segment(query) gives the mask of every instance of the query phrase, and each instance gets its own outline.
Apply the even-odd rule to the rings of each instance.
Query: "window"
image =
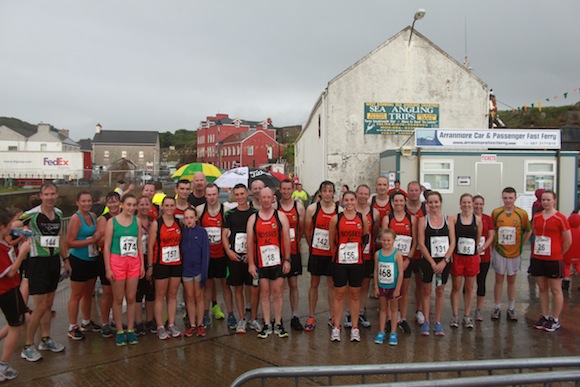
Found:
[[[526,193],[533,193],[538,189],[554,190],[555,186],[556,166],[556,161],[537,161],[525,160],[525,189]]]
[[[127,151],[123,150],[122,153],[122,158],[126,158],[127,156]]]
[[[240,154],[240,147],[238,144],[236,154],[237,155],[239,156]]]
[[[254,147],[252,146],[248,146],[247,149],[247,155],[249,156],[253,156],[254,152]]]
[[[41,143],[40,146],[40,150],[43,151],[47,151],[47,144],[45,143]]]
[[[109,158],[109,152],[110,151],[106,150],[104,152],[104,158]]]
[[[427,182],[431,184],[432,189],[440,192],[441,193],[453,193],[453,160],[445,160],[434,159],[430,160],[422,160],[421,165],[421,182]]]
[[[18,147],[16,146],[8,146],[8,151],[17,151],[18,149]]]
[[[144,151],[139,151],[139,158],[142,158],[140,159],[144,158]]]

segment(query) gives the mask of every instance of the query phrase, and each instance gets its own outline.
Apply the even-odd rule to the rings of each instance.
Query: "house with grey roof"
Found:
[[[0,178],[45,180],[46,179],[77,179],[83,177],[85,168],[83,161],[83,154],[80,148],[80,144],[72,140],[69,136],[69,131],[65,129],[57,129],[46,123],[41,123],[35,126],[17,119],[2,117],[0,121]]]
[[[118,164],[119,161],[125,160],[135,165],[137,170],[143,171],[156,176],[159,172],[160,148],[159,132],[155,131],[103,130],[101,124],[97,124],[95,134],[92,140],[93,158],[93,165],[104,170],[108,170],[111,165]]]

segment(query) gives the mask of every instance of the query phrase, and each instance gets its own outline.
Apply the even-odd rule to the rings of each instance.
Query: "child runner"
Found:
[[[194,335],[201,337],[205,336],[205,327],[203,324],[205,306],[204,297],[204,287],[207,280],[210,257],[210,246],[207,232],[203,227],[197,226],[198,215],[195,208],[187,208],[184,212],[184,225],[180,244],[182,256],[183,270],[182,280],[186,299],[186,305],[190,326],[184,333],[186,337],[190,337]]]
[[[15,350],[19,336],[20,326],[24,324],[27,309],[19,289],[20,283],[20,278],[18,271],[23,260],[27,255],[31,246],[28,241],[24,242],[21,246],[20,251],[17,258],[13,247],[8,244],[4,239],[10,235],[11,228],[14,217],[8,211],[2,210],[0,215],[0,306],[8,324],[0,329],[0,339],[6,339],[0,359],[0,381],[11,380],[18,376],[18,372],[9,366],[9,361]]]
[[[388,313],[390,320],[394,322],[398,315],[398,303],[397,299],[399,298],[403,281],[403,256],[400,251],[394,248],[394,244],[396,237],[396,233],[392,230],[387,228],[382,231],[381,236],[381,249],[375,253],[375,271],[374,276],[375,292],[375,296],[379,297],[379,331],[374,342],[382,345],[386,337],[385,328]],[[398,345],[397,324],[392,323],[388,343],[393,346]]]

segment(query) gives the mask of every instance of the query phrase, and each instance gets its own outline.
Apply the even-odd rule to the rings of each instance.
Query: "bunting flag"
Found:
[[[573,91],[569,91],[563,92],[560,96],[560,94],[554,96],[550,98],[545,98],[545,102],[550,102],[556,100],[561,96],[563,96],[563,99],[567,99],[570,93],[579,93],[580,91],[580,87],[575,87],[571,90]],[[542,102],[540,99],[537,104],[537,105],[534,103],[530,103],[531,109],[533,109],[537,107],[541,112],[542,108]],[[519,111],[523,109],[524,111],[527,109],[527,105],[522,107],[518,107],[517,110]],[[512,108],[512,112],[516,109]]]

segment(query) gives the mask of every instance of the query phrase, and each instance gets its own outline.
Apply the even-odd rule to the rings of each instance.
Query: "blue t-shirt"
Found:
[[[394,249],[393,253],[387,256],[383,256],[381,248],[378,253],[378,287],[386,289],[395,289],[397,284],[398,278],[398,267],[395,258],[396,254],[398,250]]]

